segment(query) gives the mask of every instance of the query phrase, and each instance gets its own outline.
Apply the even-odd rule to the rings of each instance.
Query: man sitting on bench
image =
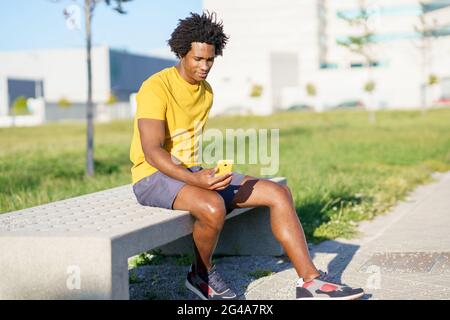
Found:
[[[330,282],[326,274],[317,270],[310,257],[303,230],[296,211],[290,189],[269,180],[233,173],[215,176],[216,169],[203,169],[194,159],[198,145],[194,140],[197,130],[203,129],[213,102],[213,91],[206,79],[214,63],[215,57],[221,55],[229,36],[224,34],[222,23],[217,21],[214,13],[192,14],[185,19],[180,20],[168,43],[179,60],[178,64],[154,74],[143,83],[137,95],[137,107],[130,153],[132,164],[133,189],[139,203],[143,205],[189,211],[195,218],[193,229],[193,238],[195,250],[195,259],[187,275],[186,286],[203,299],[235,299],[236,295],[223,280],[212,262],[212,256],[227,214],[235,208],[269,206],[271,226],[274,235],[291,261],[299,277],[296,286],[297,299],[308,299],[356,299],[363,295],[363,289],[354,289]]]

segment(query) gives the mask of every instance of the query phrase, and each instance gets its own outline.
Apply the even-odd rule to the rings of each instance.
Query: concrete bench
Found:
[[[131,184],[103,191],[0,215],[0,299],[129,299],[128,258],[159,247],[163,253],[176,254],[191,252],[193,218],[189,212],[140,206],[136,200],[132,191]],[[279,255],[283,253],[281,246],[274,238],[270,229],[269,214],[267,207],[236,209],[228,215],[215,253],[234,255]],[[271,180],[284,185],[287,179],[279,177]]]

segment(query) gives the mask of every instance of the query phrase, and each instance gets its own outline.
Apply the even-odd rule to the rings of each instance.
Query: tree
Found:
[[[373,73],[372,68],[375,64],[375,60],[373,55],[372,48],[375,41],[374,39],[375,33],[371,25],[371,20],[373,16],[373,12],[366,3],[366,0],[359,0],[359,9],[357,15],[348,16],[342,13],[338,13],[338,17],[346,21],[352,27],[356,28],[361,32],[357,35],[354,35],[347,37],[346,41],[342,41],[338,40],[337,43],[352,52],[363,57],[368,73],[368,80],[364,87],[364,91],[368,93],[370,97],[370,102],[368,107],[369,115],[369,120],[372,124],[376,122],[376,118],[373,99],[373,92],[375,89],[375,82],[373,79]]]
[[[433,74],[432,59],[431,55],[433,40],[438,37],[436,32],[437,26],[437,22],[435,19],[431,21],[426,18],[426,3],[419,1],[421,12],[419,16],[419,22],[413,27],[420,37],[420,42],[417,46],[421,53],[421,62],[423,85],[421,110],[422,108],[422,115],[424,115],[428,106],[429,88],[438,83],[439,79]]]
[[[251,89],[250,96],[251,97],[256,98],[261,96],[263,92],[263,86],[258,84],[254,84]]]
[[[316,86],[312,83],[307,83],[305,87],[305,90],[308,96],[312,100],[314,100],[314,96],[315,98],[317,94],[317,91]],[[313,105],[315,104],[314,101],[312,101],[313,103],[312,102],[313,107],[316,111],[320,111],[322,109],[317,106]]]
[[[94,108],[92,98],[92,67],[91,54],[92,32],[92,22],[93,14],[98,3],[105,2],[107,6],[111,6],[113,1],[116,5],[112,8],[120,14],[124,14],[126,13],[123,9],[122,4],[132,0],[113,0],[115,1],[107,0],[84,0],[85,30],[86,52],[87,76],[87,100],[86,104],[87,132],[87,141],[86,164],[86,172],[88,176],[94,176],[94,161],[93,157],[94,153],[93,142],[94,137],[93,114]],[[66,11],[64,15],[67,15]]]
[[[305,87],[307,94],[307,95],[312,97],[316,96],[317,92],[316,87],[311,83],[307,83],[306,88]]]
[[[374,81],[368,81],[364,86],[364,91],[369,93],[371,94],[375,89],[376,85]]]
[[[91,24],[94,10],[98,0],[85,0],[85,4],[84,8],[85,16],[86,42],[87,64],[88,78],[87,111],[87,151],[86,168],[88,176],[93,176],[94,172],[93,145],[93,137],[94,133],[93,129],[93,113],[92,90],[92,73],[91,50],[92,33],[91,32]],[[132,1],[130,0],[115,0],[116,5],[114,9],[120,14],[125,14],[126,12],[122,8],[122,3]],[[105,2],[108,6],[111,4],[111,0],[105,0]]]

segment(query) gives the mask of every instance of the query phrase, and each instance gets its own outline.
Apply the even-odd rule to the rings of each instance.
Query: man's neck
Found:
[[[179,63],[174,67],[176,67],[181,77],[187,82],[193,85],[195,85],[199,84],[199,82],[193,79],[188,77],[181,63]]]

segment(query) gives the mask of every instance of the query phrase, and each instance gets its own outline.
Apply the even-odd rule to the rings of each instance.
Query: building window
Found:
[[[363,67],[363,63],[351,63],[350,66],[352,68],[361,68]]]
[[[320,69],[336,69],[338,68],[338,64],[334,63],[322,62],[324,63],[320,63]]]
[[[367,67],[367,65],[366,63],[356,62],[352,62],[351,64],[350,62],[350,67],[353,68],[360,68]],[[372,67],[378,67],[387,66],[388,64],[387,62],[373,61],[375,62],[371,62],[370,65]]]

